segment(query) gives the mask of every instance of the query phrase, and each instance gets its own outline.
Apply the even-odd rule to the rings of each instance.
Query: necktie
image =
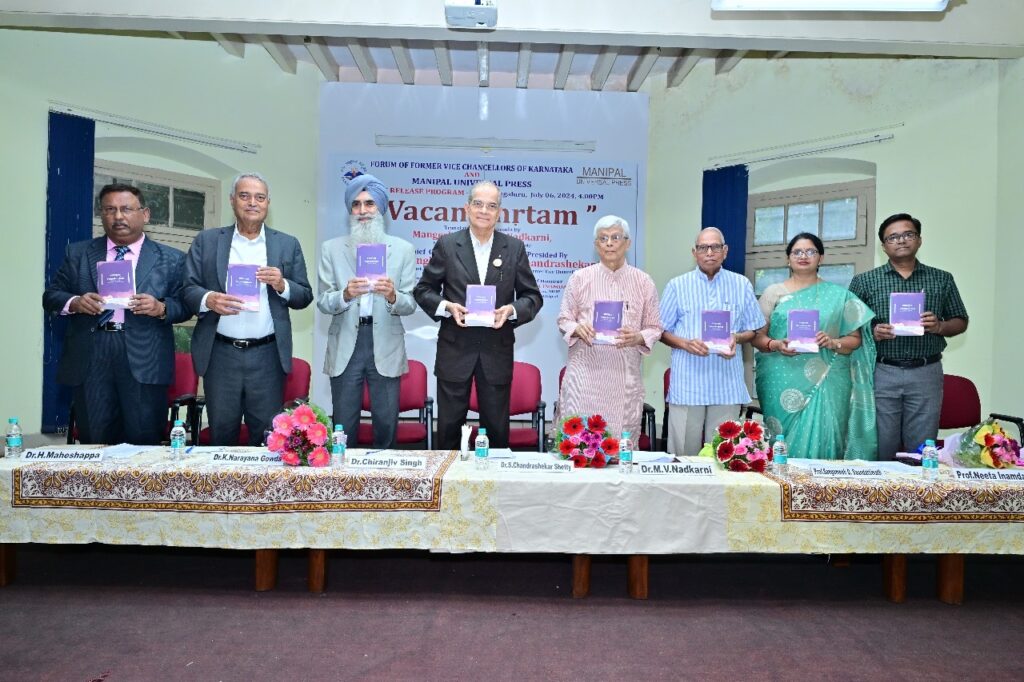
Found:
[[[109,321],[119,322],[124,323],[124,311],[120,309],[116,310],[107,310],[102,312],[97,322],[97,326],[102,326]],[[130,251],[130,247],[126,245],[119,245],[115,247],[115,261],[124,261],[126,254]]]

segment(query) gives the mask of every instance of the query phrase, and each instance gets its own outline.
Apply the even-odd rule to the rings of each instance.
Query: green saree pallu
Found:
[[[874,314],[864,303],[845,288],[826,282],[820,283],[781,297],[770,316],[769,335],[774,339],[786,339],[788,332],[788,315],[790,310],[815,309],[819,311],[820,329],[834,339],[860,329],[862,343],[852,354],[844,355],[823,348],[817,352],[786,356],[778,352],[756,354],[756,387],[766,426],[772,434],[784,434],[788,445],[790,457],[821,459],[856,459],[873,460],[877,458],[877,441],[873,381],[876,352],[870,324]]]

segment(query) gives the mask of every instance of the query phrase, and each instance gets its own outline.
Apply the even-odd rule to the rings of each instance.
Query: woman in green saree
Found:
[[[870,327],[874,312],[846,289],[818,278],[818,269],[825,251],[823,243],[816,235],[801,232],[790,241],[786,249],[791,275],[786,281],[768,287],[759,301],[768,324],[757,332],[752,344],[760,351],[756,358],[756,389],[766,426],[772,434],[785,434],[790,457],[823,459],[877,459],[877,439],[873,385],[875,347]],[[790,310],[819,310],[818,353],[800,352],[792,348],[787,336]]]

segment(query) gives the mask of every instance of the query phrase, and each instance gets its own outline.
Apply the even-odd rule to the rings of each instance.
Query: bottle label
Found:
[[[183,435],[178,434],[174,434],[171,440],[171,448],[176,449],[185,448],[185,439]]]
[[[489,447],[486,445],[477,444],[475,451],[475,456],[479,458],[487,458],[489,454]]]
[[[15,435],[10,435],[6,436],[6,444],[8,448],[21,448],[23,443],[22,437],[19,433]]]
[[[788,452],[775,452],[773,457],[775,464],[784,465],[788,464]]]
[[[631,450],[624,450],[626,451],[621,451],[619,456],[622,463],[632,463],[633,454]]]

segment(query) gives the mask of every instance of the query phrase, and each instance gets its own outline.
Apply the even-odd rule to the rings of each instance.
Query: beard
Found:
[[[383,216],[377,214],[369,221],[365,223],[361,223],[355,216],[351,216],[349,221],[351,242],[355,244],[383,243],[385,235],[385,224]]]

